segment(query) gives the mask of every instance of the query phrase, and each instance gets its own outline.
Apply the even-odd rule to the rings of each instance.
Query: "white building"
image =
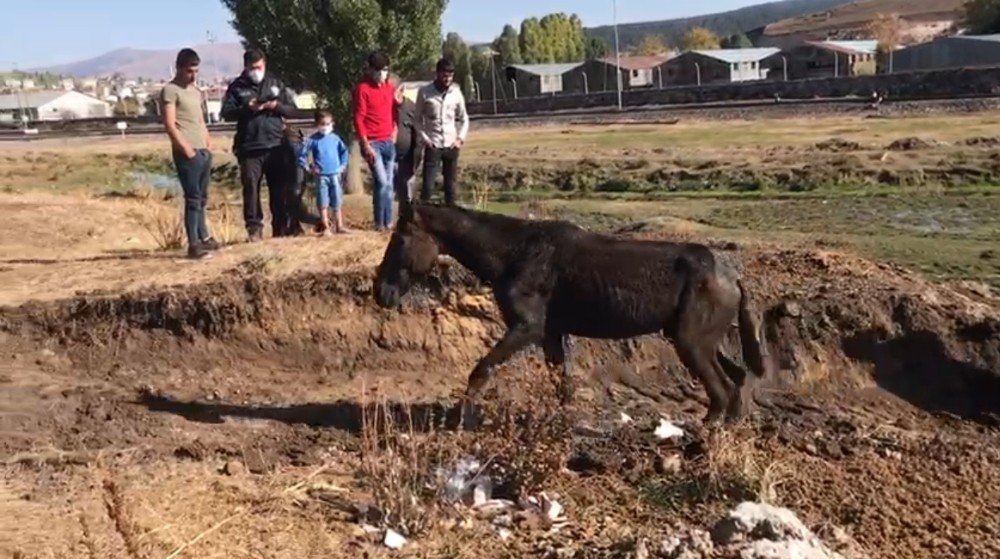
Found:
[[[0,95],[0,121],[8,122],[25,120],[34,121],[51,121],[96,118],[106,118],[112,116],[112,109],[111,105],[97,98],[75,91],[56,91],[48,90]]]

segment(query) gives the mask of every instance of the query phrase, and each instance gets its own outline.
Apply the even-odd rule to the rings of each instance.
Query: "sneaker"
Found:
[[[187,255],[188,258],[194,260],[201,260],[212,259],[212,254],[204,246],[200,245],[197,245],[189,247]]]
[[[210,237],[202,241],[201,245],[205,250],[210,251],[217,251],[221,249],[222,245],[212,237]]]

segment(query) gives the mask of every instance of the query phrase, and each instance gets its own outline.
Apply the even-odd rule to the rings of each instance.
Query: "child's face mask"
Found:
[[[381,70],[377,72],[376,71],[375,76],[376,82],[380,84],[385,83],[388,79],[389,74],[388,70]]]
[[[264,70],[252,70],[248,73],[250,78],[253,83],[258,84],[262,82],[265,74]]]
[[[324,136],[329,135],[333,133],[333,123],[329,124],[321,125],[318,127],[318,131]]]

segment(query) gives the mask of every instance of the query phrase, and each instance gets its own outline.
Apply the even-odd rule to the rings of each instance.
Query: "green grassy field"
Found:
[[[490,210],[522,215],[530,213],[563,217],[600,230],[615,230],[641,220],[665,220],[696,235],[741,241],[839,249],[903,265],[942,280],[974,280],[1000,288],[1000,117],[1000,113],[876,119],[855,116],[749,121],[683,121],[676,124],[558,125],[529,128],[475,128],[463,156],[463,189],[469,202],[486,203]],[[104,195],[142,188],[144,174],[172,174],[165,141],[160,137],[18,145],[0,158],[0,189],[10,192],[35,189]],[[216,192],[238,202],[231,154],[217,154]],[[918,137],[918,144],[890,150],[890,143]],[[228,138],[218,138],[217,145],[228,145]]]

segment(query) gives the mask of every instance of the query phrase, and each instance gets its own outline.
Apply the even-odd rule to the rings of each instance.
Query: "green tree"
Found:
[[[512,26],[508,24],[504,28],[500,36],[493,42],[493,49],[499,53],[499,59],[498,64],[504,67],[511,64],[519,64],[523,62],[523,58],[521,54],[519,35],[518,31]]]
[[[232,26],[243,38],[245,44],[261,48],[267,53],[269,67],[293,87],[313,89],[334,112],[340,129],[353,135],[350,103],[351,93],[369,52],[377,50],[390,57],[391,69],[401,76],[429,70],[440,49],[440,21],[448,0],[220,0],[233,14]]]
[[[720,41],[717,35],[707,28],[701,27],[695,27],[688,30],[683,37],[681,41],[681,47],[683,51],[700,50],[708,50],[720,48]]]
[[[738,33],[728,37],[721,42],[722,48],[731,49],[736,49],[753,48],[754,46],[752,42],[745,33]]]
[[[464,95],[468,98],[472,98],[473,92],[473,83],[471,56],[471,52],[469,47],[461,37],[456,33],[448,33],[445,41],[442,47],[442,55],[450,60],[455,66],[455,81],[462,89]]]
[[[1000,0],[971,0],[965,3],[965,24],[969,27],[969,31],[974,34],[987,34],[1000,33]]]
[[[529,18],[522,21],[519,37],[519,41],[521,56],[524,63],[530,64],[534,64],[546,62],[545,57],[545,53],[546,47],[539,20],[536,18]]]
[[[661,35],[649,34],[644,36],[636,48],[634,53],[640,56],[649,56],[658,55],[666,53],[669,49]]]
[[[608,55],[611,49],[607,42],[599,37],[592,37],[586,42],[585,57],[588,60],[593,60],[602,58]]]

